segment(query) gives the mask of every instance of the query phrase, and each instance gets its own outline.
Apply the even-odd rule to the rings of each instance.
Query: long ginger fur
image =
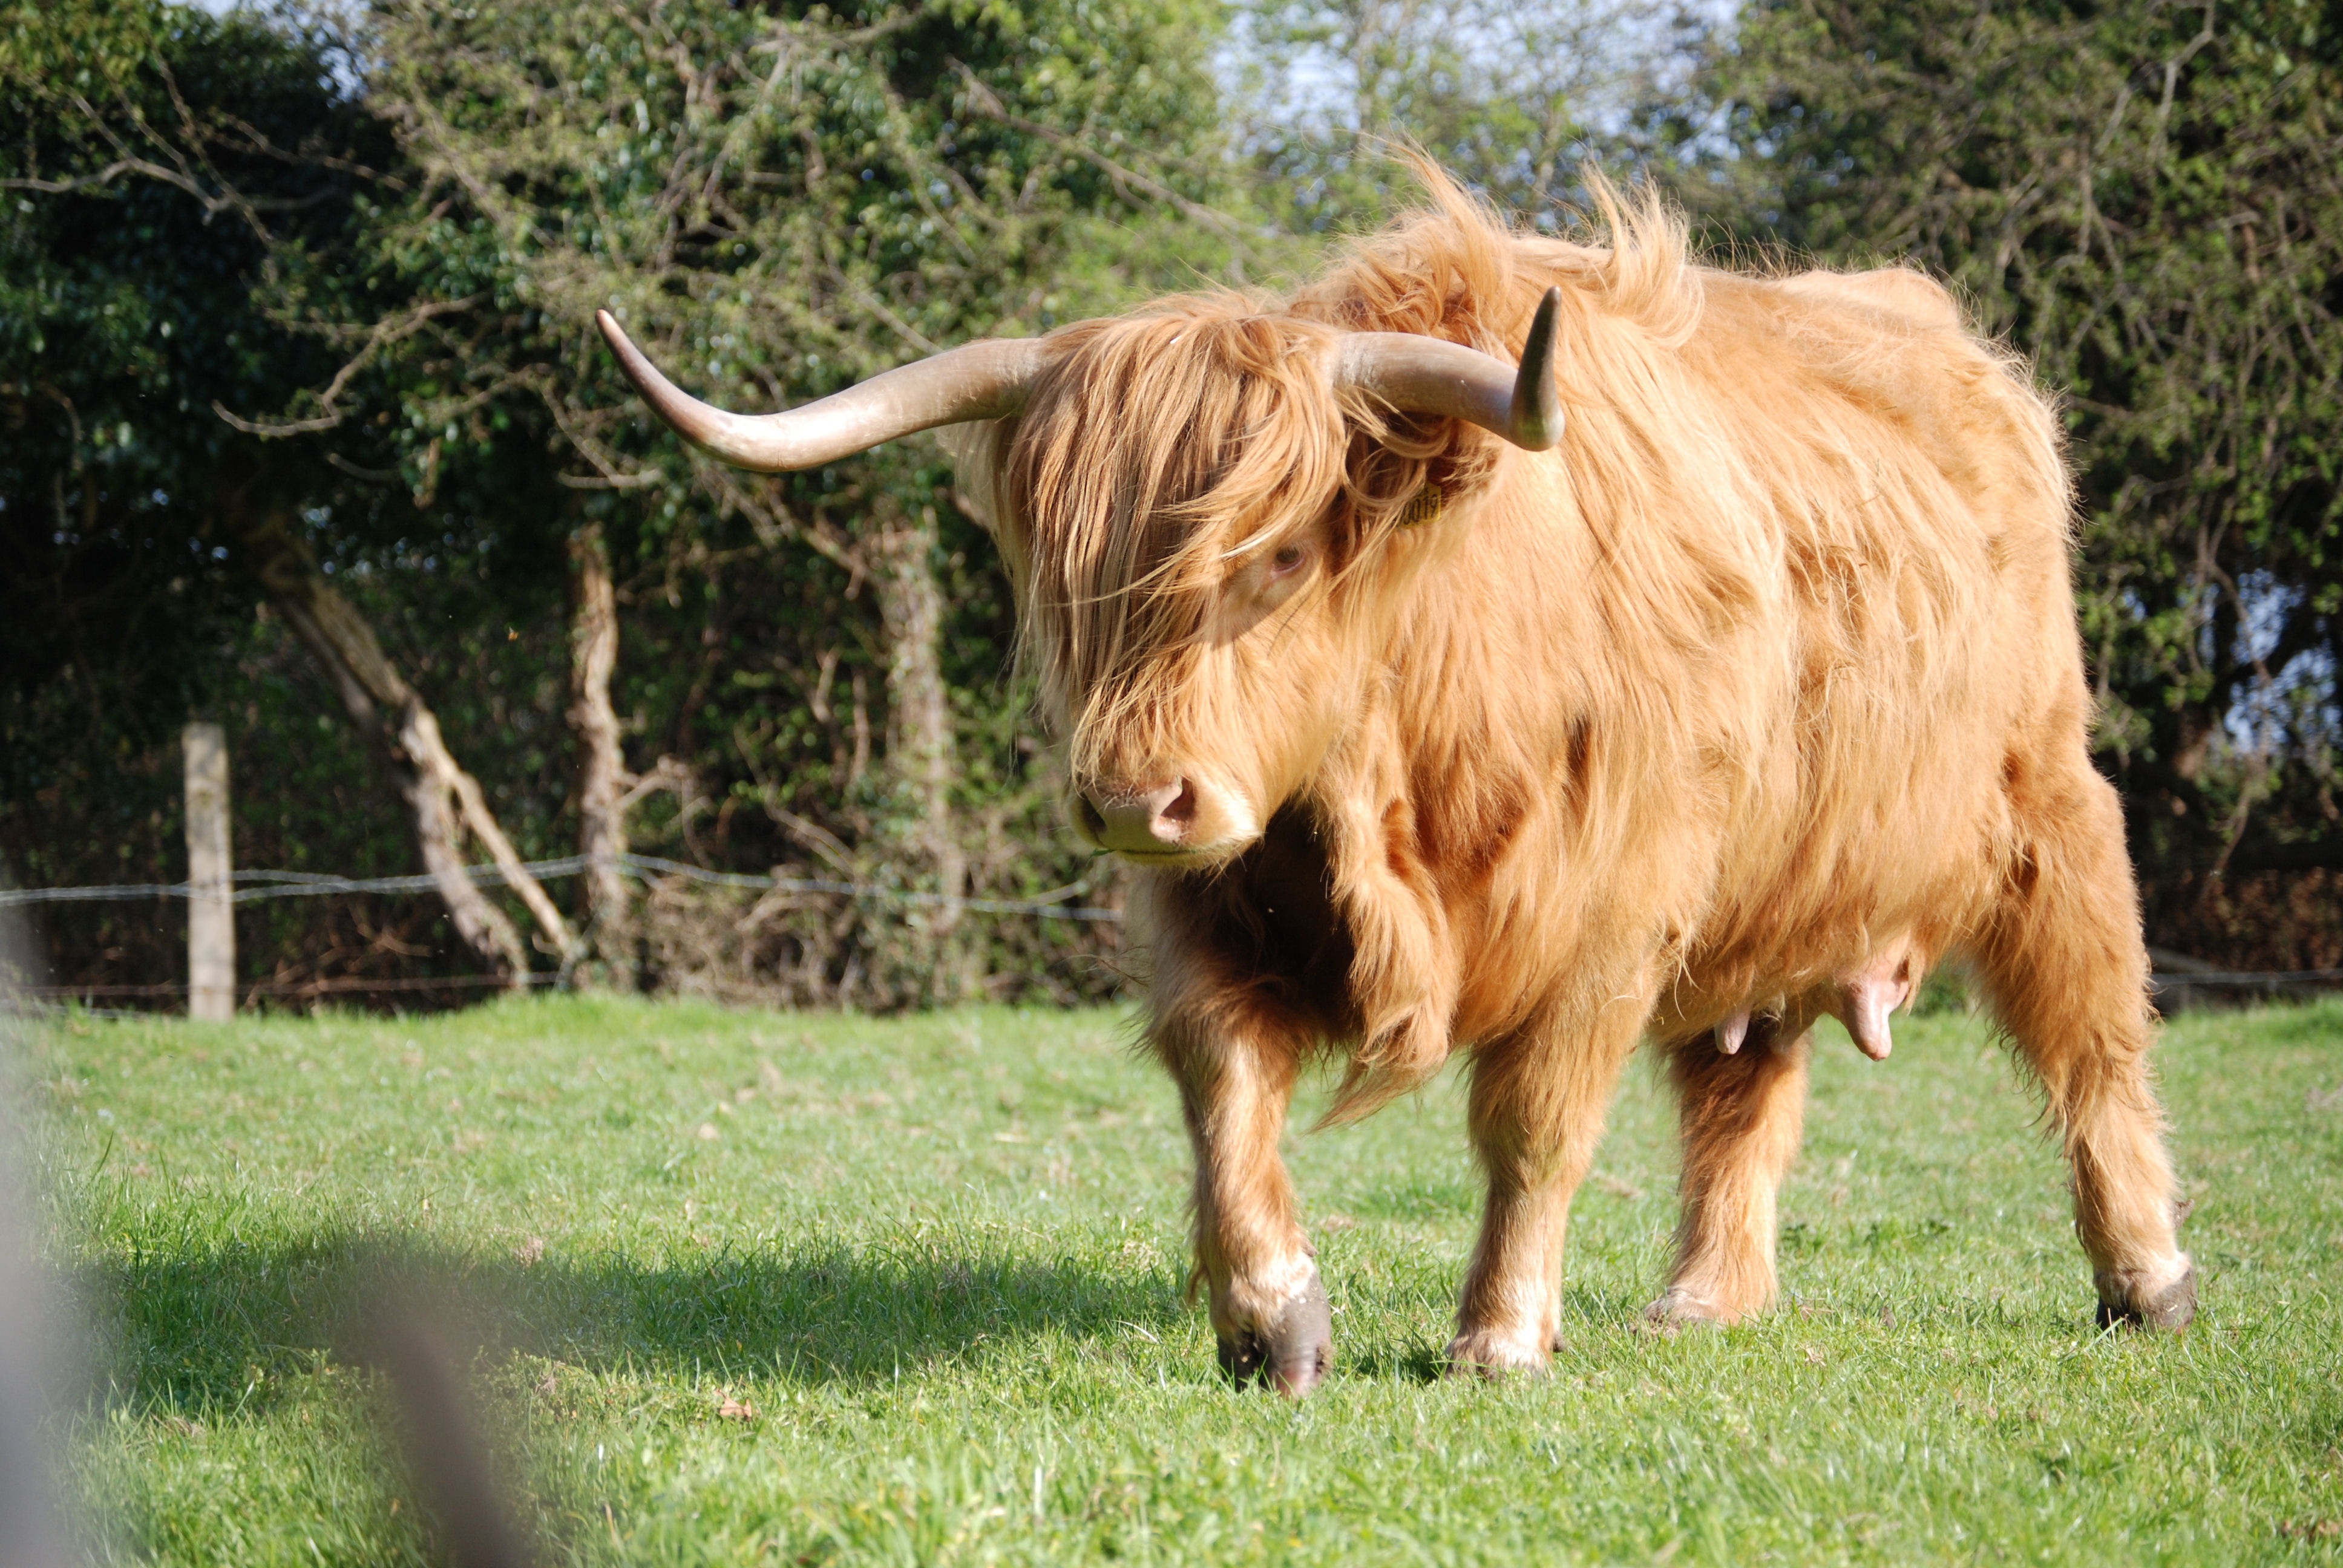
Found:
[[[2150,1032],[2132,879],[2111,795],[2087,759],[2089,709],[2068,578],[2070,494],[2056,409],[2014,357],[1971,330],[1945,290],[1914,271],[1757,276],[1699,263],[1666,209],[1598,187],[1601,231],[1582,242],[1513,232],[1428,168],[1429,204],[1286,298],[1204,294],[1063,329],[1025,413],[972,443],[1022,605],[1024,649],[1068,744],[1074,789],[1182,767],[1219,769],[1265,837],[1232,862],[1141,874],[1155,921],[1155,1036],[1183,1082],[1210,1079],[1208,1036],[1287,1054],[1329,1049],[1348,1065],[1331,1119],[1353,1120],[1431,1077],[1458,1048],[1536,1051],[1505,1068],[1504,1136],[1582,1169],[1586,1109],[1638,1032],[1680,1050],[1740,1008],[1781,1008],[1903,940],[1925,961],[1972,958],[2068,1134],[2085,1243],[2102,1276],[2170,1273],[2169,1175],[2141,1061]],[[1561,444],[1534,455],[1458,422],[1413,418],[1330,386],[1321,356],[1342,332],[1425,333],[1514,359],[1548,286],[1560,286]],[[1325,568],[1265,618],[1231,618],[1228,588],[1245,563],[1294,538],[1322,546]],[[1804,1083],[1749,1068],[1786,1108],[1720,1166],[1780,1179]],[[1771,1227],[1771,1186],[1728,1222]],[[1409,526],[1424,487],[1438,487],[1438,516]]]

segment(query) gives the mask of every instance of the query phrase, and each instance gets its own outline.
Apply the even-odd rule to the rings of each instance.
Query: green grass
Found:
[[[1203,1317],[1183,1301],[1186,1152],[1168,1083],[1128,1051],[1123,1016],[980,1010],[893,1022],[591,1000],[528,1000],[436,1019],[58,1023],[34,1042],[42,1172],[98,1340],[91,1396],[68,1426],[72,1474],[109,1516],[104,1550],[120,1558],[246,1564],[425,1561],[429,1547],[377,1437],[384,1392],[347,1354],[350,1314],[418,1265],[446,1271],[470,1325],[508,1490],[552,1562],[2149,1562],[2335,1561],[2342,1544],[2343,1417],[2335,1288],[2343,1229],[2343,1006],[2184,1019],[2159,1055],[2203,1276],[2205,1314],[2182,1340],[2097,1332],[2056,1161],[2004,1055],[1962,1016],[1899,1021],[1896,1058],[1873,1066],[1834,1033],[1820,1047],[1805,1151],[1785,1195],[1784,1309],[1742,1331],[1664,1339],[1635,1327],[1665,1265],[1674,1168],[1667,1104],[1645,1065],[1632,1070],[1572,1229],[1564,1351],[1550,1379],[1490,1387],[1435,1376],[1478,1201],[1453,1081],[1350,1131],[1289,1140],[1337,1317],[1336,1374],[1301,1408],[1222,1385]]]

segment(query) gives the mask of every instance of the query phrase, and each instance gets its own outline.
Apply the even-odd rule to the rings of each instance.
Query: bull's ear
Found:
[[[1438,522],[1442,513],[1444,500],[1444,487],[1437,480],[1427,480],[1401,511],[1396,520],[1400,528],[1411,528]]]
[[[999,542],[999,484],[1005,467],[1008,441],[1015,421],[1003,419],[964,423],[943,427],[936,432],[938,441],[956,469],[952,500],[957,508]]]
[[[1393,498],[1393,502],[1377,506],[1357,504],[1343,508],[1350,548],[1363,548],[1390,530],[1390,536],[1429,536],[1445,533],[1456,508],[1484,481],[1493,458],[1484,443],[1466,452],[1463,462],[1448,452],[1419,460],[1378,445],[1363,443],[1353,451],[1353,493]]]

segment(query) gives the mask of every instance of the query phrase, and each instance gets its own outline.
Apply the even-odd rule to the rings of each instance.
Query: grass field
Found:
[[[1655,1337],[1635,1326],[1665,1264],[1674,1168],[1668,1110],[1647,1067],[1632,1070],[1573,1228],[1563,1352],[1549,1380],[1490,1387],[1436,1377],[1478,1200],[1452,1082],[1350,1131],[1289,1141],[1336,1312],[1336,1374],[1300,1408],[1220,1383],[1208,1325],[1183,1300],[1185,1147],[1167,1083],[1126,1050],[1123,1016],[980,1010],[892,1022],[608,1001],[540,999],[422,1020],[58,1021],[34,1041],[39,1166],[100,1347],[68,1452],[116,1558],[237,1564],[427,1561],[428,1540],[381,1452],[382,1390],[336,1347],[388,1271],[427,1263],[457,1281],[512,1497],[550,1562],[1684,1563],[2335,1561],[2343,1549],[2343,1408],[2335,1292],[2343,1231],[2343,1007],[2187,1018],[2169,1028],[2160,1059],[2204,1285],[2205,1315],[2183,1340],[2098,1332],[2056,1161],[2004,1055],[1962,1016],[1899,1022],[1896,1056],[1870,1065],[1825,1023],[1805,1150],[1785,1199],[1784,1309],[1732,1333]]]

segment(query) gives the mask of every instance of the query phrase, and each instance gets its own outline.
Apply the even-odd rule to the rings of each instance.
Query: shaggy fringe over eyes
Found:
[[[1630,205],[1597,179],[1594,193],[1611,250],[1522,236],[1425,159],[1410,159],[1429,206],[1342,256],[1317,283],[1282,301],[1222,291],[1160,300],[1136,315],[1081,322],[1051,335],[1055,354],[988,462],[1003,554],[1023,588],[1019,651],[1067,724],[1077,779],[1178,750],[1179,705],[1194,701],[1206,620],[1223,583],[1253,555],[1322,520],[1331,522],[1332,592],[1373,592],[1375,548],[1429,483],[1452,508],[1486,487],[1501,460],[1502,442],[1463,423],[1400,414],[1357,390],[1336,392],[1326,373],[1338,338],[1355,331],[1415,332],[1516,357],[1539,294],[1555,280],[1573,286],[1574,311],[1631,320],[1644,343],[1661,347],[1691,332],[1701,299],[1681,228],[1654,196]]]
[[[1547,273],[1523,267],[1520,240],[1427,159],[1411,160],[1433,206],[1342,259],[1320,283],[1282,303],[1228,292],[1168,298],[1134,316],[1081,322],[1052,335],[1059,351],[1035,387],[999,469],[1002,546],[1027,591],[1020,643],[1071,726],[1078,777],[1102,760],[1091,753],[1110,733],[1126,756],[1168,740],[1161,727],[1217,589],[1245,559],[1333,510],[1337,577],[1390,530],[1427,482],[1463,496],[1484,483],[1498,459],[1495,438],[1453,421],[1419,419],[1332,387],[1325,370],[1339,336],[1362,330],[1422,333],[1513,357]],[[1616,296],[1681,300],[1682,236],[1655,205],[1630,215],[1601,186],[1606,221],[1628,244],[1603,281]],[[1586,251],[1558,246],[1552,260],[1585,266]]]
[[[1110,733],[1121,752],[1143,755],[1182,688],[1181,660],[1165,650],[1193,649],[1219,588],[1247,557],[1319,515],[1342,487],[1343,416],[1323,367],[1336,333],[1311,324],[1262,314],[1252,300],[1232,294],[1169,299],[1143,316],[1078,323],[1055,337],[1065,347],[1036,386],[1009,457],[1005,487],[1020,518],[1011,548],[1029,588],[1022,638],[1072,726],[1078,778],[1099,762],[1084,750]]]

